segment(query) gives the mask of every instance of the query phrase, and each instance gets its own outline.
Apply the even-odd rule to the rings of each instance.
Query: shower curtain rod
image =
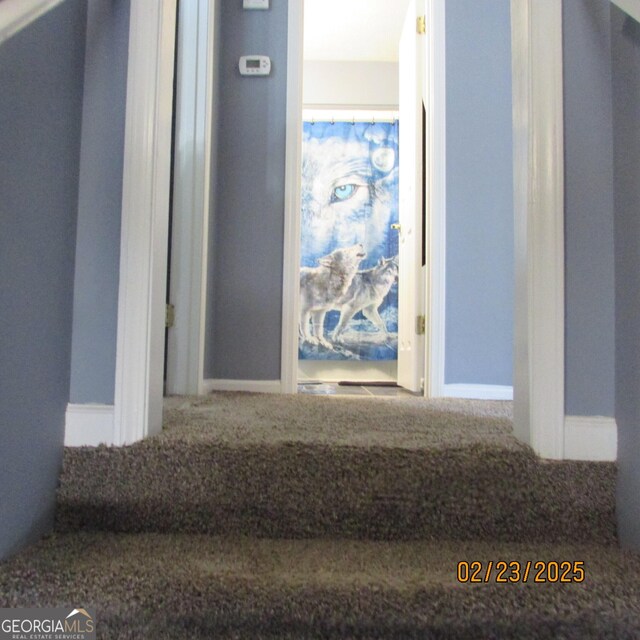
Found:
[[[304,121],[309,122],[313,125],[320,122],[327,122],[331,124],[338,122],[345,122],[353,124],[360,123],[369,123],[373,124],[380,123],[393,123],[398,122],[399,118],[390,118],[384,119],[373,117],[375,118],[323,118],[317,119],[313,117],[309,119],[305,118]]]
[[[353,124],[362,122],[379,123],[393,123],[399,120],[399,115],[397,111],[389,111],[354,109],[304,109],[302,115],[303,121],[314,123],[317,122],[349,122]]]

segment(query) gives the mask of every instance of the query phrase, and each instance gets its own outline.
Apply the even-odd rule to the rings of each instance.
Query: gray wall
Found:
[[[615,275],[616,351],[616,419],[618,426],[618,511],[619,533],[622,544],[640,550],[640,326],[640,182],[638,175],[640,162],[640,25],[617,9],[612,7],[613,106],[614,144]]]
[[[565,0],[563,4],[565,145],[565,218],[566,268],[565,272],[566,302],[566,414],[614,416],[614,265],[613,242],[613,152],[611,62],[610,0]]]
[[[84,75],[84,96],[75,280],[72,353],[71,402],[113,404],[114,397],[122,184],[130,0],[92,0],[88,5],[86,64]]]
[[[0,287],[0,445],[0,559],[44,533],[52,524],[56,489],[62,458],[65,410],[69,395],[74,257],[79,170],[86,2],[79,0],[69,0],[16,35],[0,47],[0,147],[0,271],[3,277]]]
[[[220,3],[218,51],[219,68],[216,91],[220,97],[216,112],[217,152],[211,223],[211,249],[209,263],[205,365],[205,378],[271,380],[280,379],[285,144],[287,17],[287,2],[272,2],[269,11],[243,11],[241,2],[226,0]],[[266,54],[272,58],[272,71],[269,77],[240,77],[238,70],[238,57],[246,54]]]
[[[513,301],[513,214],[510,0],[447,0],[446,13],[447,169],[446,312],[445,383],[512,385]]]

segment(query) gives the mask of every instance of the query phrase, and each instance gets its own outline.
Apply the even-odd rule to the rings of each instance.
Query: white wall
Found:
[[[345,106],[382,109],[396,109],[398,104],[398,67],[396,62],[328,61],[304,61],[303,102],[306,107],[327,106]]]

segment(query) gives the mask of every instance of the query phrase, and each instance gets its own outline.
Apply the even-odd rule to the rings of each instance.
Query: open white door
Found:
[[[425,336],[418,333],[418,316],[424,313],[424,290],[422,274],[422,190],[423,172],[422,161],[423,139],[423,117],[422,86],[424,50],[424,36],[418,33],[417,18],[423,15],[422,0],[410,0],[399,46],[399,204],[400,236],[399,240],[398,339],[398,385],[417,393],[422,389],[425,367]]]

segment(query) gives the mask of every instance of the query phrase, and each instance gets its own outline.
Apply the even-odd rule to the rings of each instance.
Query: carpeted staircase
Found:
[[[408,398],[373,399],[220,393],[204,398],[169,398],[162,434],[125,448],[66,449],[60,488],[55,534],[0,566],[0,607],[60,605],[94,607],[99,638],[185,639],[428,638],[640,638],[640,557],[617,548],[615,525],[615,464],[542,461],[511,436],[510,403]]]

